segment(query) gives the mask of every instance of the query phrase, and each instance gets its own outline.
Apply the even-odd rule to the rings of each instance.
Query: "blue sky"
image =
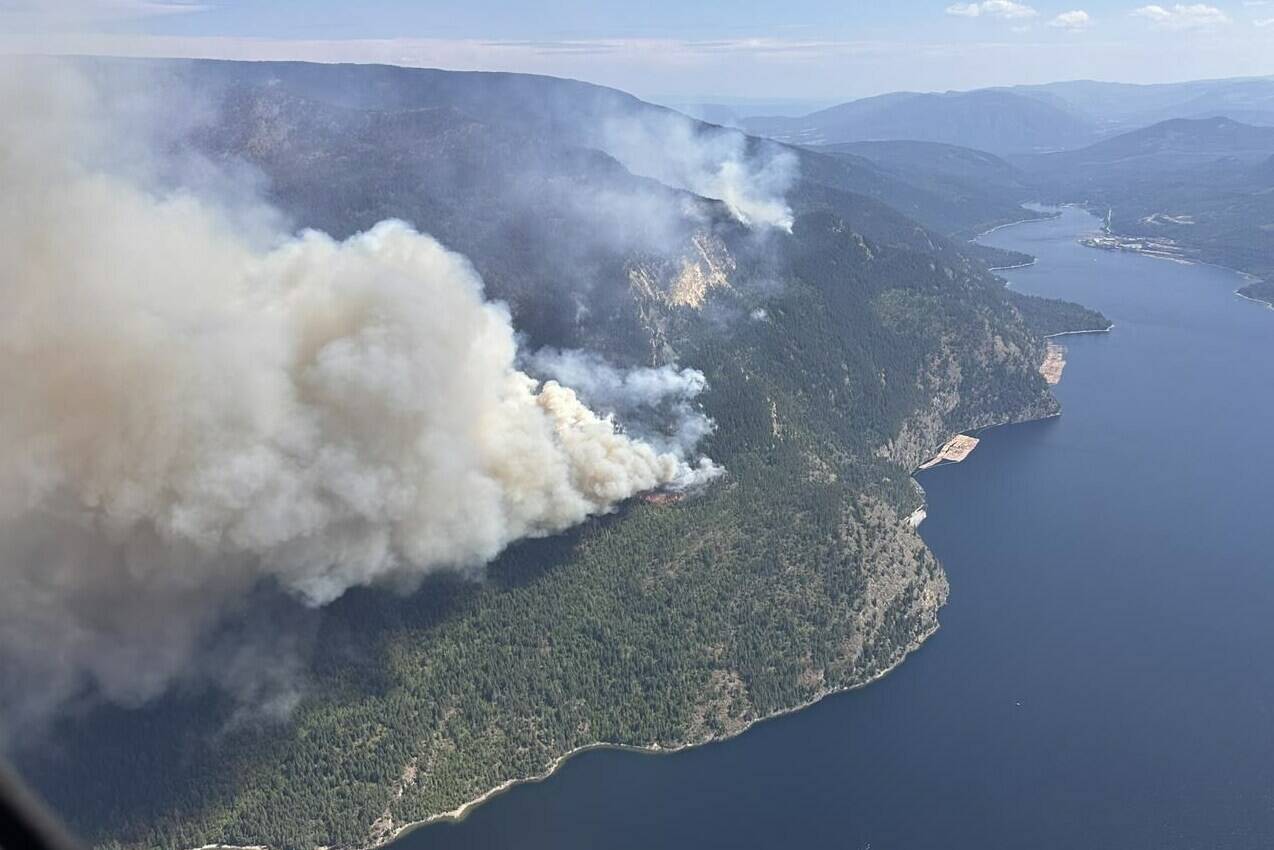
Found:
[[[649,97],[836,100],[900,89],[933,90],[1081,78],[1147,82],[1274,73],[1274,0],[1168,3],[1127,0],[970,0],[966,2],[819,0],[689,2],[685,0],[510,2],[499,0],[371,0],[357,3],[309,0],[0,0],[0,50],[364,61],[464,69],[516,70],[574,77],[616,86]]]

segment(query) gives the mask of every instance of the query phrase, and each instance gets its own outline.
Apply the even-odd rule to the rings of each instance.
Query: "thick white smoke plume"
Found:
[[[572,387],[591,409],[616,417],[625,423],[626,432],[667,453],[682,457],[690,456],[715,427],[711,419],[695,406],[694,400],[707,388],[706,377],[698,370],[671,366],[618,369],[594,353],[575,350],[542,349],[526,358],[525,363],[531,373]],[[705,457],[698,467],[675,482],[675,486],[688,487],[714,478],[721,470]]]
[[[556,380],[542,383],[519,369],[515,333],[506,306],[484,300],[481,281],[466,260],[400,222],[387,221],[342,243],[319,233],[250,235],[215,206],[185,194],[157,196],[132,180],[104,172],[74,148],[81,117],[76,98],[22,73],[0,81],[0,188],[0,389],[0,707],[29,697],[51,703],[89,687],[119,701],[140,701],[161,692],[189,661],[208,629],[264,579],[317,606],[355,586],[379,582],[412,583],[430,570],[481,566],[515,540],[560,531],[643,491],[692,481],[710,467],[690,462],[704,423],[653,444],[626,433]],[[687,417],[704,382],[679,372],[677,382],[643,389],[649,404],[668,399]],[[607,371],[606,381],[643,381]]]
[[[602,147],[632,172],[724,203],[734,217],[745,225],[755,228],[774,228],[791,232],[793,213],[784,196],[797,177],[798,160],[791,152],[776,145],[759,144],[758,151],[749,151],[749,139],[739,131],[722,128],[707,128],[676,112],[647,113],[610,119],[604,123]]]

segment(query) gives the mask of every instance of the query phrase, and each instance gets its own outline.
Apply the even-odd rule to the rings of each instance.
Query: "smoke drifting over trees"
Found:
[[[608,118],[604,123],[602,146],[635,174],[650,177],[668,185],[721,201],[739,222],[751,228],[776,228],[790,233],[794,214],[783,196],[797,179],[797,159],[790,151],[771,143],[750,140],[738,131],[721,128],[706,129],[680,114],[648,112]],[[751,144],[763,149],[755,152],[748,150]]]
[[[533,357],[535,378],[523,371],[509,310],[484,298],[482,282],[467,260],[401,221],[387,221],[341,242],[313,230],[289,236],[260,205],[230,208],[183,190],[159,190],[138,176],[162,171],[137,135],[120,136],[89,116],[98,94],[70,71],[41,66],[4,75],[0,99],[8,119],[0,129],[0,273],[6,306],[0,322],[0,574],[0,712],[20,724],[87,690],[128,705],[151,698],[184,676],[212,628],[264,581],[318,607],[356,586],[382,582],[410,588],[432,569],[477,570],[515,540],[559,532],[644,490],[692,484],[716,471],[695,449],[712,425],[693,405],[706,383],[693,370],[619,370],[582,351]],[[660,429],[639,426],[643,411],[656,411]]]

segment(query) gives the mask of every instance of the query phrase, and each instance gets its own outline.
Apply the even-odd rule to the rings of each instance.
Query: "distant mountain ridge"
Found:
[[[1198,119],[1224,117],[1251,125],[1274,125],[1274,76],[1144,85],[1090,81],[1073,81],[939,93],[896,92],[858,99],[799,117],[765,116],[744,119],[738,123],[750,132],[795,144],[824,145],[859,141],[913,140],[947,143],[1002,154],[1017,155],[1075,149],[1127,131],[1178,118]]]
[[[860,141],[909,140],[946,143],[1000,154],[1054,150],[1077,146],[1097,138],[1097,129],[1086,118],[1043,100],[1003,90],[986,89],[968,92],[925,93],[903,92],[856,100],[798,118],[764,117],[745,119],[742,124],[746,131],[794,144],[821,145]]]
[[[1109,133],[1128,130],[1175,118],[1207,118],[1221,116],[1251,124],[1274,124],[1274,77],[1248,77],[1159,84],[1133,84],[1087,81],[1072,81],[1030,86],[1013,86],[1004,90],[1044,99],[1087,116]]]
[[[1061,170],[1102,167],[1103,173],[1093,177],[1107,180],[1136,168],[1138,174],[1144,175],[1148,169],[1160,170],[1227,162],[1253,164],[1263,161],[1274,153],[1274,127],[1253,126],[1222,117],[1197,119],[1172,119],[1101,141],[1082,149],[1035,156],[1021,156],[1013,159],[1017,164],[1034,173],[1053,173]]]

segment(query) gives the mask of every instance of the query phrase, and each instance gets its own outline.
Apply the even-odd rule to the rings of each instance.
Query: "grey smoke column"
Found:
[[[0,279],[5,305],[0,324],[0,533],[0,708],[38,713],[87,685],[115,700],[132,703],[159,694],[189,663],[209,629],[264,579],[316,606],[354,586],[383,582],[409,586],[434,569],[478,569],[514,540],[559,532],[642,491],[693,480],[697,463],[686,440],[645,443],[583,405],[572,390],[554,381],[540,382],[517,368],[517,343],[507,307],[483,298],[482,283],[467,260],[400,222],[386,221],[341,243],[319,233],[244,232],[241,222],[270,216],[233,216],[191,194],[155,194],[137,181],[98,166],[100,149],[76,150],[74,140],[102,136],[103,126],[86,125],[94,93],[73,76],[14,73],[0,83],[6,119],[0,127]]]

